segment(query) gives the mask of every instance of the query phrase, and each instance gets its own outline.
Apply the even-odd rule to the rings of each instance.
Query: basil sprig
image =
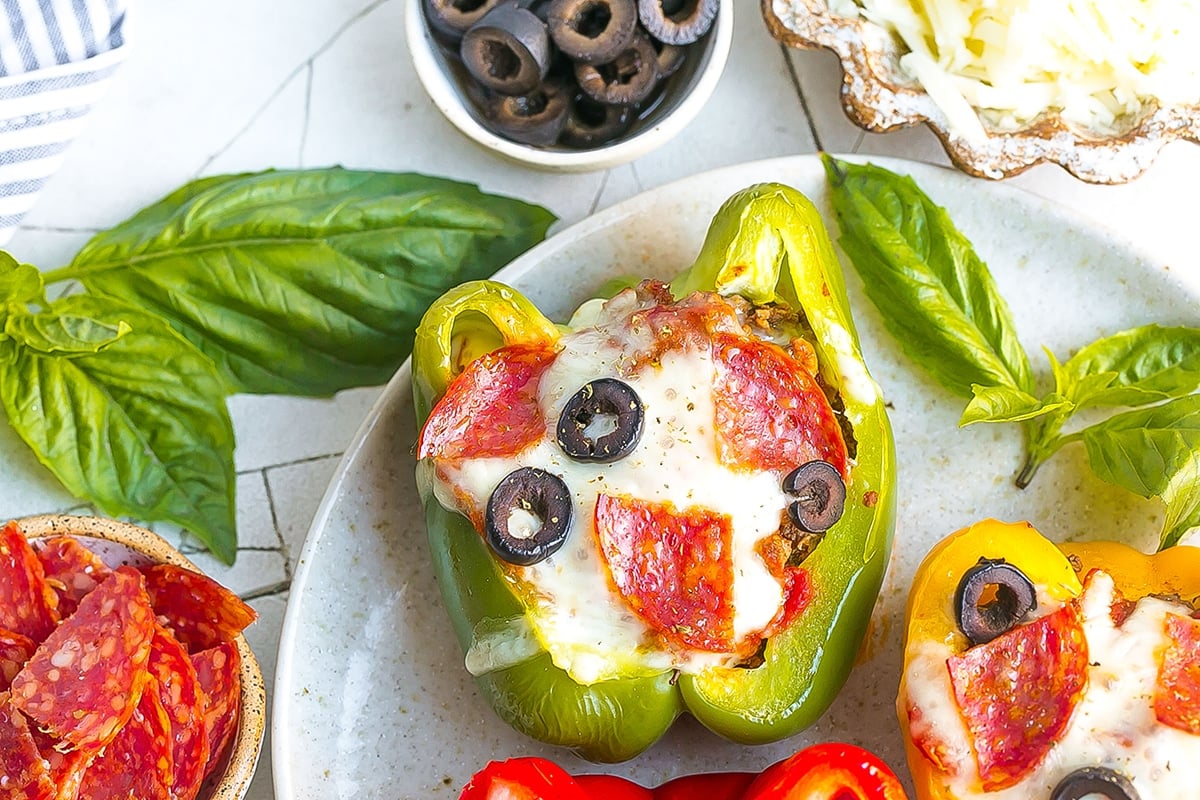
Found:
[[[415,174],[368,172],[331,168],[218,176],[196,180],[88,242],[67,267],[43,274],[0,251],[0,401],[11,425],[67,490],[108,514],[174,522],[187,528],[218,557],[229,564],[236,557],[234,435],[226,405],[228,395],[239,392],[328,396],[342,388],[384,383],[408,355],[417,322],[430,302],[454,284],[487,276],[542,239],[555,216],[540,207],[482,192],[473,185]],[[45,285],[73,280],[83,291],[49,303]]]
[[[1046,350],[1055,386],[1040,395],[1012,317],[986,266],[943,209],[935,205],[910,177],[900,176],[878,166],[847,163],[825,155],[824,161],[840,231],[839,244],[863,279],[865,291],[908,356],[948,390],[969,400],[959,423],[1014,422],[1026,427],[1026,461],[1016,477],[1017,486],[1026,487],[1042,464],[1067,443],[1083,443],[1094,473],[1106,482],[1148,498],[1161,498],[1167,506],[1159,549],[1174,545],[1191,529],[1200,525],[1200,389],[1200,328],[1147,325],[1111,335],[1085,346],[1063,364]],[[1063,431],[1076,412],[1089,408],[1129,409],[1072,432]]]

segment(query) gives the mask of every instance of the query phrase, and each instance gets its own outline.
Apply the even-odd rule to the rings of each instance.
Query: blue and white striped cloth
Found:
[[[67,145],[78,135],[91,108],[108,87],[110,77],[126,53],[125,23],[127,0],[0,0],[0,246],[7,242],[49,178],[61,165]]]

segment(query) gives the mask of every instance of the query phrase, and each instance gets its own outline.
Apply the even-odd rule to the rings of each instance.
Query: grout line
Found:
[[[609,181],[613,168],[610,168],[604,172],[601,183],[598,188],[594,196],[591,204],[589,208],[589,215],[595,214],[600,201]]]
[[[290,588],[290,577],[286,580],[260,587],[255,588],[239,594],[240,599],[244,601],[249,601],[277,595],[287,592]]]
[[[638,172],[636,162],[630,162],[629,165],[634,182],[638,192],[641,192],[645,190]]]
[[[793,86],[796,92],[812,138],[817,151],[822,152],[824,148],[812,114],[810,110],[794,63],[788,53],[788,48],[784,45],[780,45],[780,50]]]
[[[374,0],[362,8],[336,29],[332,35],[301,63],[289,73],[254,112],[246,123],[228,142],[206,159],[196,172],[197,176],[203,174],[213,162],[226,152],[243,136],[300,73],[317,58],[331,48],[344,33],[379,7],[392,0]]]
[[[298,168],[304,168],[304,157],[310,125],[313,87],[314,79],[314,63],[311,58],[307,63],[304,110],[297,161]]]
[[[324,454],[304,457],[285,462],[281,462],[239,471],[237,475],[248,475],[260,471],[265,473],[271,470],[316,462],[326,460],[333,458],[339,458],[343,456],[344,452],[336,452]]]
[[[292,573],[290,565],[291,559],[290,551],[280,529],[279,520],[275,500],[267,474],[267,470],[265,467],[261,472],[270,513],[275,534],[279,543],[279,550],[282,556],[286,580],[291,581]]]
[[[18,230],[30,232],[55,233],[78,234],[96,234],[106,230],[103,228],[79,227],[40,225],[19,225]]]

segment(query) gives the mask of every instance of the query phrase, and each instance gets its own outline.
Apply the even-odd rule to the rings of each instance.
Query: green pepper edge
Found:
[[[802,193],[780,184],[760,184],[734,194],[715,215],[696,262],[670,284],[676,297],[698,289],[741,295],[754,304],[781,302],[803,311],[813,329],[822,377],[840,393],[857,442],[857,460],[852,468],[845,513],[806,562],[815,594],[799,620],[767,641],[764,665],[755,669],[723,668],[692,676],[665,672],[654,676],[606,681],[583,687],[550,663],[549,653],[476,679],[496,713],[513,727],[544,742],[566,746],[592,761],[613,762],[629,759],[650,747],[685,709],[712,731],[741,744],[766,743],[788,737],[811,725],[828,708],[846,680],[865,635],[888,560],[895,519],[895,449],[882,395],[866,369],[851,314],[843,273],[820,213]],[[419,481],[436,575],[462,649],[467,650],[479,620],[525,613],[477,532],[466,518],[439,505],[427,479]],[[526,330],[542,335],[554,326],[517,291],[486,280],[462,286],[433,304],[418,328],[413,354],[414,396],[421,426],[453,376],[448,344],[458,334],[456,305],[465,295],[475,298],[468,306],[495,324],[497,333],[478,352],[519,341]],[[848,377],[834,367],[848,357],[873,395],[869,403],[846,389]]]

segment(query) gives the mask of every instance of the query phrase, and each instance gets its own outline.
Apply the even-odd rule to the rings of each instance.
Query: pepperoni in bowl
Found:
[[[32,800],[73,797],[161,800],[242,800],[249,786],[264,736],[265,688],[257,662],[241,632],[257,615],[240,598],[203,574],[178,551],[154,533],[131,524],[105,518],[47,515],[9,522],[0,526],[0,755],[0,772],[18,780],[17,795]]]

